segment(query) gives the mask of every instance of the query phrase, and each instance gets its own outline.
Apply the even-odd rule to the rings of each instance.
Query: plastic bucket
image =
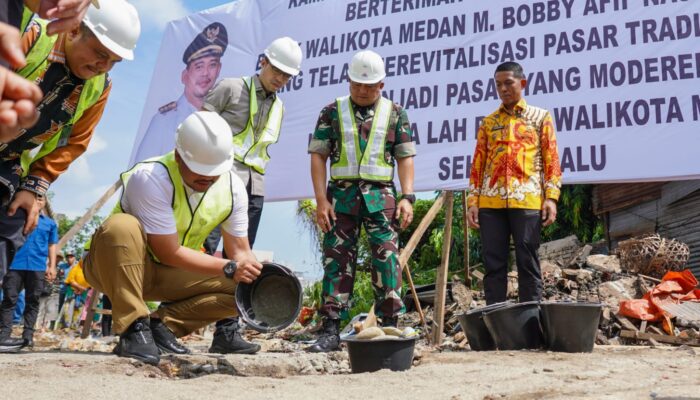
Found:
[[[543,339],[542,330],[540,324],[540,314],[538,302],[525,302],[521,303],[508,305],[492,311],[484,313],[483,318],[486,325],[498,349],[503,350],[538,349],[543,347]]]
[[[237,284],[235,299],[241,317],[250,328],[263,333],[274,332],[285,328],[295,321],[301,309],[303,297],[302,288],[298,279],[291,270],[284,266],[274,263],[264,263],[260,276],[250,284],[242,283]]]
[[[496,349],[495,343],[483,320],[483,314],[511,304],[508,301],[470,310],[468,312],[457,315],[458,320],[467,338],[471,349],[477,351],[487,351]]]
[[[576,353],[583,352],[592,352],[602,310],[601,304],[593,303],[556,303],[544,303],[540,305],[543,327],[547,348],[553,351]]]
[[[410,369],[412,365],[415,343],[418,338],[403,338],[372,340],[360,340],[349,338],[343,340],[347,345],[351,369],[353,373],[373,372],[382,369],[389,369],[393,371],[402,371]]]

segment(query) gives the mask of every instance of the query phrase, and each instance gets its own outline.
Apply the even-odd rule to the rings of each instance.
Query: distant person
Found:
[[[506,301],[509,248],[511,236],[514,244],[518,278],[519,301],[541,301],[543,285],[538,254],[542,226],[547,226],[555,222],[561,183],[561,171],[554,126],[551,115],[547,110],[527,104],[521,94],[527,83],[526,76],[521,65],[514,62],[505,62],[496,68],[494,78],[501,104],[495,112],[484,118],[478,131],[469,183],[468,210],[468,221],[471,227],[479,228],[481,232],[482,253],[485,267],[484,288],[487,305]]]
[[[51,281],[56,278],[56,246],[58,241],[57,226],[52,219],[42,214],[37,227],[28,237],[26,242],[18,251],[3,282],[3,292],[4,296],[0,308],[0,351],[15,351],[24,346],[33,347],[33,335],[39,309],[39,303],[45,279]],[[21,339],[11,338],[12,328],[12,317],[21,287],[25,288],[24,328]]]
[[[184,86],[184,91],[178,99],[161,106],[151,120],[132,159],[132,164],[156,156],[164,154],[172,150],[175,145],[175,138],[174,133],[181,122],[192,113],[201,109],[206,95],[216,82],[221,69],[221,58],[225,52],[228,45],[228,38],[227,31],[224,25],[218,22],[214,22],[205,27],[203,31],[196,36],[186,49],[182,58],[185,67],[181,75],[181,81]]]
[[[58,264],[57,269],[57,278],[59,282],[59,296],[58,309],[61,309],[65,300],[67,290],[68,286],[65,281],[69,273],[73,266],[77,263],[75,255],[72,253],[66,253],[66,261]]]

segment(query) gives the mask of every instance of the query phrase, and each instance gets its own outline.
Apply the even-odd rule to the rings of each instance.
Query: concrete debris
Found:
[[[620,273],[622,272],[619,259],[617,256],[596,255],[592,255],[587,257],[586,262],[586,266],[594,270],[609,274]]]
[[[575,235],[572,235],[565,238],[544,243],[540,247],[539,252],[540,259],[553,260],[561,259],[568,261],[572,259],[579,251],[581,247],[581,243]]]

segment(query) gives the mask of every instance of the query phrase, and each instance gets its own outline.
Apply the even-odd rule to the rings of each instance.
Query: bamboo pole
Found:
[[[445,300],[448,270],[452,235],[453,209],[453,192],[447,191],[445,197],[446,208],[445,223],[443,238],[443,242],[441,264],[437,272],[436,287],[436,292],[434,302],[434,314],[433,321],[434,327],[432,345],[440,345],[442,341],[444,322]]]
[[[464,267],[465,281],[469,289],[471,289],[470,257],[469,235],[470,233],[468,221],[467,191],[463,189],[462,194],[463,222],[464,236],[463,250],[464,254]]]
[[[436,217],[440,210],[444,201],[445,192],[442,192],[421,221],[409,240],[407,244],[400,252],[399,259],[399,263],[402,269],[405,273],[408,281],[414,303],[419,314],[420,320],[426,334],[428,330],[424,314],[420,304],[412,278],[411,270],[408,264],[409,259],[428,227]]]
[[[121,180],[117,180],[98,200],[73,226],[70,230],[63,235],[59,241],[57,247],[59,251],[65,246],[67,242],[71,240],[82,228],[100,209],[121,186]]]

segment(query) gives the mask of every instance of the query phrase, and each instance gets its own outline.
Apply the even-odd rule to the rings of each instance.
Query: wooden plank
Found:
[[[57,246],[59,252],[66,244],[70,240],[79,232],[82,228],[101,208],[121,186],[121,180],[117,180],[83,216],[74,224],[72,228],[61,237]]]
[[[463,221],[464,239],[463,243],[464,265],[464,270],[465,280],[467,287],[471,289],[470,259],[470,255],[469,238],[470,231],[468,223],[468,213],[467,198],[468,194],[466,190],[462,190],[462,195]]]
[[[423,218],[414,232],[406,245],[400,252],[399,259],[399,264],[404,271],[408,280],[410,290],[411,290],[414,303],[419,314],[420,320],[427,335],[427,327],[425,317],[418,298],[412,278],[411,272],[408,263],[409,259],[428,227],[436,217],[440,210],[444,201],[445,192],[442,192],[435,201],[429,210]]]
[[[482,280],[483,282],[484,274],[480,271],[476,270],[477,267],[481,266],[481,264],[478,264],[473,267],[473,271],[471,273],[472,277],[476,279],[481,282]]]
[[[650,333],[644,333],[637,331],[626,330],[622,330],[620,336],[626,338],[636,339],[641,340],[648,340],[652,339],[662,343],[666,343],[678,345],[685,345],[697,347],[700,347],[700,340],[696,339],[688,339],[672,336],[666,335],[662,335]]]
[[[662,330],[657,327],[653,325],[651,325],[647,327],[652,333],[661,334],[659,335],[663,335],[665,334]]]
[[[648,322],[645,320],[643,320],[639,329],[640,332],[644,333],[646,332],[647,324]]]
[[[623,316],[616,314],[614,314],[615,317],[625,329],[633,331],[638,331],[638,329],[630,320]]]
[[[442,192],[435,201],[429,210],[423,218],[407,243],[400,252],[399,259],[399,263],[402,267],[405,267],[412,254],[428,227],[433,221],[441,209],[445,199],[445,192]]]
[[[450,252],[452,233],[453,211],[453,192],[447,191],[445,197],[446,208],[445,225],[444,230],[441,263],[437,272],[436,285],[436,292],[434,301],[433,332],[433,345],[440,345],[442,342],[444,323],[445,300]]]
[[[87,311],[83,327],[81,333],[80,338],[83,339],[87,338],[89,336],[93,318],[95,314],[95,309],[100,293],[96,288],[92,288],[84,307],[87,307]]]

